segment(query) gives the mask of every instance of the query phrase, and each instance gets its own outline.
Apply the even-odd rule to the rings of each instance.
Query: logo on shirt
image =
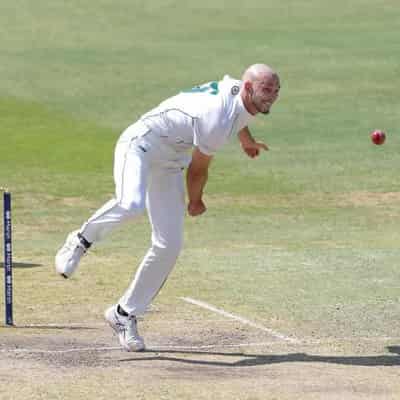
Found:
[[[236,95],[239,93],[240,89],[240,87],[236,85],[232,87],[231,90],[231,94],[235,96]]]

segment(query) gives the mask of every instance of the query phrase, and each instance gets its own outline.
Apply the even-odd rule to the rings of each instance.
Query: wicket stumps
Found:
[[[3,214],[4,236],[4,265],[5,287],[5,321],[6,325],[13,325],[13,303],[12,268],[12,236],[11,213],[11,195],[8,190],[4,190],[3,197]]]

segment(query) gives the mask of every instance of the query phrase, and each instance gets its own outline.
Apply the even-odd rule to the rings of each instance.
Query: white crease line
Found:
[[[287,342],[294,343],[300,343],[299,339],[292,338],[275,331],[260,324],[251,321],[242,317],[225,311],[207,303],[187,297],[180,297],[184,301],[190,303],[214,312],[229,318],[233,319],[242,323],[263,331],[278,339],[283,340]]]
[[[247,348],[256,347],[272,347],[278,345],[279,343],[275,341],[271,342],[244,343],[230,344],[217,344],[193,346],[182,346],[159,344],[154,344],[147,347],[147,352],[167,351],[198,351],[210,349],[221,349],[234,348],[249,347]],[[65,349],[55,349],[51,350],[45,349],[30,349],[26,348],[6,349],[0,349],[0,353],[6,353],[19,354],[23,353],[28,354],[56,354],[79,353],[89,352],[112,351],[117,351],[126,352],[124,349],[118,346],[101,346],[99,347],[88,347]],[[308,345],[316,345],[325,344],[328,342],[320,341],[315,341],[309,342],[302,343]],[[388,338],[391,339],[400,339],[398,338]],[[145,352],[140,354],[147,353]]]
[[[259,343],[249,343],[227,344],[214,344],[210,345],[188,346],[178,346],[158,345],[154,345],[154,347],[148,349],[148,350],[156,352],[159,350],[169,351],[167,350],[180,350],[184,351],[210,349],[216,348],[219,349],[226,348],[249,347],[264,347],[274,345],[276,345],[276,342],[261,342]]]
[[[81,330],[88,329],[92,329],[100,327],[106,326],[105,323],[91,323],[83,325],[84,324],[74,323],[44,323],[40,324],[17,324],[11,327],[12,328],[16,329],[21,328],[19,329],[30,328],[47,329],[45,328],[52,329],[83,329]]]
[[[85,325],[77,323],[62,323],[22,324],[16,324],[11,327],[6,327],[12,329],[25,329],[29,328],[46,329],[70,329],[72,330],[77,329],[88,330],[97,328],[108,327],[107,322],[101,322],[97,323],[90,323]],[[190,318],[185,319],[171,320],[166,319],[160,320],[152,320],[148,321],[143,318],[145,317],[138,317],[137,319],[143,323],[156,324],[189,324],[201,324],[205,322],[226,322],[226,319],[209,319],[194,321]],[[0,328],[4,327],[0,325]]]
[[[57,353],[61,354],[64,353],[83,352],[106,351],[117,350],[121,350],[121,347],[88,347],[86,348],[75,348],[60,350],[56,350],[34,349],[26,349],[22,348],[14,349],[2,349],[1,348],[0,353],[32,353],[52,354]]]
[[[177,350],[188,351],[209,349],[216,348],[225,348],[248,347],[262,347],[274,345],[274,342],[264,342],[262,343],[249,343],[227,344],[223,345],[219,344],[209,345],[191,346],[157,345],[149,346],[146,350],[150,352],[165,351],[171,350],[172,351]],[[60,354],[71,353],[88,352],[111,351],[119,350],[125,353],[125,351],[122,347],[97,347],[75,348],[58,350],[34,349],[19,348],[17,349],[0,349],[0,353],[17,353],[40,354]]]

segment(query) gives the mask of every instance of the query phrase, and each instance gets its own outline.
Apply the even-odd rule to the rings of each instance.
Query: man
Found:
[[[67,279],[76,269],[81,258],[93,243],[99,241],[121,222],[136,216],[147,210],[152,229],[152,244],[139,267],[134,279],[117,304],[105,310],[105,318],[118,335],[121,346],[128,351],[140,351],[145,349],[143,338],[138,334],[136,316],[143,314],[164,283],[175,264],[182,246],[183,228],[185,209],[183,170],[187,167],[186,181],[188,202],[187,211],[190,216],[199,216],[207,210],[203,200],[203,191],[207,181],[209,166],[215,152],[233,136],[237,134],[243,151],[251,158],[257,157],[261,150],[269,150],[264,143],[255,141],[247,127],[257,113],[268,114],[273,103],[277,100],[280,87],[279,77],[268,65],[256,64],[249,67],[244,73],[241,80],[235,80],[226,75],[222,81],[208,83],[183,92],[161,103],[158,107],[143,115],[139,120],[124,131],[116,144],[114,160],[115,197],[102,206],[79,230],[69,234],[65,243],[56,256],[56,271]]]

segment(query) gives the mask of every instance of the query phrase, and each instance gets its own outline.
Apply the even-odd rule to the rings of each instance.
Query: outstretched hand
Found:
[[[263,150],[268,151],[268,147],[265,143],[261,142],[255,142],[257,141],[252,142],[248,141],[249,142],[243,143],[241,145],[243,150],[250,158],[254,158],[258,156],[259,156],[261,150]]]

